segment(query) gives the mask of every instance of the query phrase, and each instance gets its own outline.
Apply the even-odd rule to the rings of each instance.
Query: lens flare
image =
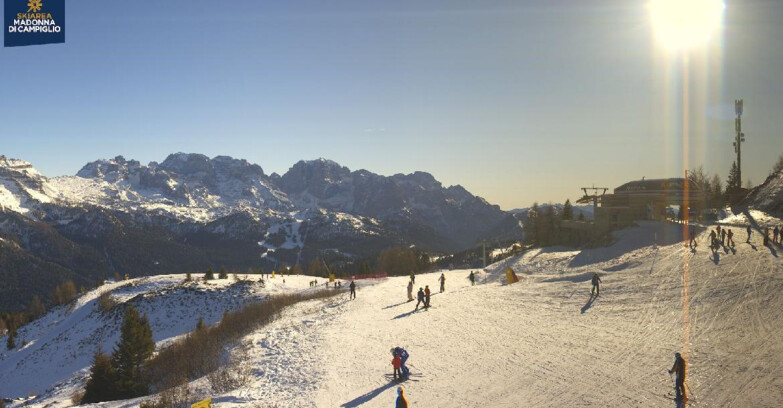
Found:
[[[653,32],[657,40],[666,48],[672,50],[678,50],[689,49],[707,43],[713,35],[722,25],[725,6],[722,0],[653,0],[647,5],[651,15]]]

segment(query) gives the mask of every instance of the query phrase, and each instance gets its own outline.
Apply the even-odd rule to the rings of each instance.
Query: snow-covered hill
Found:
[[[211,395],[215,408],[243,406],[298,407],[387,407],[393,405],[396,385],[383,377],[391,372],[389,348],[403,345],[410,353],[409,366],[417,376],[404,384],[412,407],[510,407],[531,406],[672,407],[673,381],[666,371],[671,367],[675,350],[683,353],[689,361],[688,385],[692,406],[725,406],[774,407],[783,401],[783,320],[783,262],[779,256],[781,246],[763,247],[757,231],[748,245],[740,240],[735,249],[722,248],[715,254],[705,247],[707,231],[699,227],[698,246],[694,252],[681,243],[681,225],[648,222],[618,232],[613,247],[581,251],[568,248],[548,248],[529,251],[479,271],[475,287],[467,281],[468,270],[444,271],[447,291],[437,294],[439,272],[416,276],[416,288],[428,285],[434,290],[431,309],[417,311],[405,298],[406,276],[361,284],[355,301],[345,298],[303,303],[285,312],[280,320],[245,337],[236,347],[247,351],[246,363],[253,375],[246,385],[229,392],[214,392],[201,380],[191,383],[194,401]],[[86,362],[94,349],[73,343],[87,330],[67,330],[69,338],[52,343],[63,331],[57,328],[55,313],[29,331],[30,346],[42,353],[57,344],[52,353],[77,354]],[[65,407],[85,373],[73,364],[74,373],[41,398],[27,402],[31,407]],[[21,351],[29,358],[5,357],[0,362],[0,377],[5,379],[49,370],[49,364],[32,358],[32,351]],[[173,283],[182,277],[161,278],[157,290],[125,288],[159,293],[148,300],[174,306],[187,291],[166,287],[166,278]],[[70,313],[83,313],[87,329],[106,323],[87,303]],[[193,313],[155,327],[192,327],[197,316]],[[602,276],[601,296],[591,300],[589,279],[595,271]],[[145,309],[158,315],[199,310],[186,305],[167,307],[167,312]],[[504,268],[514,267],[521,282],[507,286]],[[100,404],[112,408],[139,406],[140,399]],[[303,290],[306,278],[287,278],[288,284]],[[176,334],[173,330],[155,339]],[[56,357],[54,367],[65,357]]]
[[[760,185],[752,189],[742,204],[750,208],[756,209],[770,213],[783,213],[783,170],[772,174]]]

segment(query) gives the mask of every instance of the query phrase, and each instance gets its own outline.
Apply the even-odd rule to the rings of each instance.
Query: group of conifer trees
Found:
[[[149,390],[144,377],[144,368],[147,361],[152,355],[155,346],[149,322],[146,315],[142,315],[130,304],[125,310],[120,339],[113,353],[109,355],[99,349],[94,356],[90,379],[87,382],[81,403],[91,403],[114,400],[133,398],[149,394]]]

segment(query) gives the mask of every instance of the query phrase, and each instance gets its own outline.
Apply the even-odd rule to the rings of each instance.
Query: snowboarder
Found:
[[[592,283],[591,296],[599,296],[600,292],[600,283],[601,281],[599,275],[595,272],[591,280]]]
[[[414,300],[412,293],[413,289],[413,282],[411,281],[410,280],[407,286],[407,292],[408,300],[409,302]]]
[[[445,290],[445,275],[442,273],[439,279],[440,285],[440,293],[443,293]]]
[[[721,231],[721,245],[725,247],[725,244],[727,232],[725,228],[722,228]]]
[[[733,240],[733,235],[734,235],[731,229],[728,229],[727,236],[728,238],[727,243],[730,247],[734,248],[735,244]]]
[[[473,271],[471,271],[468,278],[470,281],[472,286],[475,285],[475,276]]]
[[[356,297],[356,286],[354,281],[352,280],[349,286],[350,290],[350,294],[349,298],[351,299],[355,299]]]
[[[749,224],[746,229],[747,234],[747,238],[746,243],[750,243],[749,242],[751,235],[751,227]]]
[[[778,227],[776,226],[773,230],[773,243],[778,243],[778,239],[779,233],[780,232]]]
[[[685,392],[686,366],[686,362],[678,352],[675,355],[675,361],[672,367],[669,371],[669,374],[676,373],[675,382],[675,392],[676,394],[675,399],[678,400],[687,399]]]
[[[425,298],[425,294],[424,293],[423,288],[420,288],[417,294],[417,299],[418,299],[415,310],[418,310],[419,304],[423,304],[422,303],[426,306]]]
[[[692,225],[689,228],[689,246],[690,248],[694,248],[697,246],[695,229]]]
[[[410,281],[415,284],[415,275],[412,270],[410,276]]]
[[[431,293],[429,288],[428,285],[425,285],[425,291],[424,289],[425,299],[425,309],[430,307],[430,301]]]
[[[401,356],[397,354],[393,353],[393,359],[391,363],[393,366],[394,371],[393,374],[393,379],[396,380],[399,378],[402,379],[402,374],[400,369],[401,363]]]
[[[409,408],[409,406],[406,397],[405,399],[404,390],[401,386],[397,388],[397,393],[398,395],[396,401],[395,408]]]

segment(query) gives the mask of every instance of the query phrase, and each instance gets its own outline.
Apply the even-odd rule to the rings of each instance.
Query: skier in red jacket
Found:
[[[394,380],[397,380],[398,378],[402,379],[402,373],[400,368],[402,363],[402,360],[400,355],[395,353],[392,361],[392,363],[394,370],[393,376]]]

